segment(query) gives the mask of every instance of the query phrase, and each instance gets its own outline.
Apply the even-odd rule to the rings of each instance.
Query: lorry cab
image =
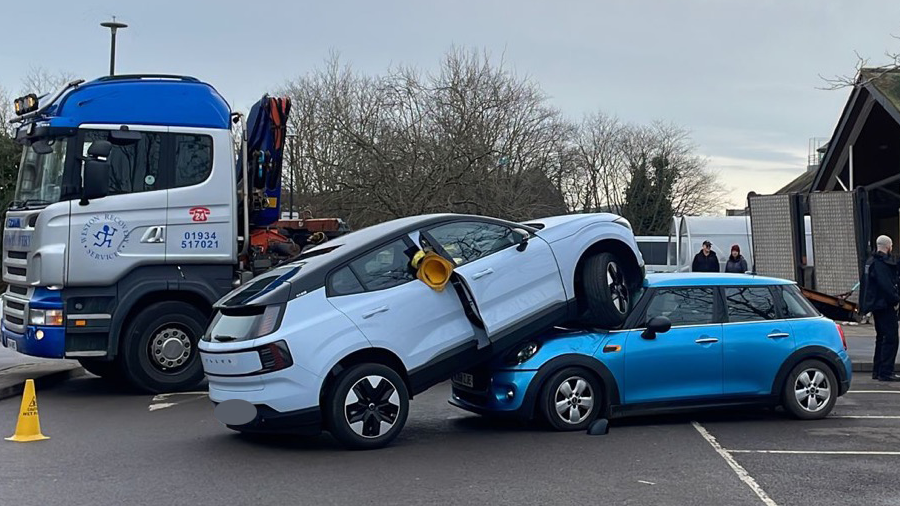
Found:
[[[73,81],[48,100],[17,100],[18,126],[16,139],[23,147],[15,195],[4,219],[2,278],[9,286],[3,295],[2,344],[25,354],[43,357],[79,359],[87,369],[103,376],[122,376],[143,389],[157,391],[188,387],[204,377],[195,349],[216,300],[233,288],[241,245],[238,236],[242,214],[238,189],[242,173],[236,166],[232,111],[213,86],[187,76],[109,76],[89,82]]]

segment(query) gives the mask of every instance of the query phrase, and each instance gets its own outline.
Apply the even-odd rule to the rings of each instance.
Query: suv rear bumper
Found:
[[[251,422],[241,425],[225,425],[230,429],[242,432],[253,433],[278,433],[304,435],[316,435],[321,433],[323,427],[321,410],[318,406],[287,412],[279,412],[266,405],[255,405],[257,416]]]

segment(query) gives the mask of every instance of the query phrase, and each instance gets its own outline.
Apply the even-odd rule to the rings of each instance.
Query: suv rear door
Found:
[[[332,305],[351,319],[373,346],[390,350],[397,354],[408,370],[414,392],[446,379],[452,374],[469,366],[477,351],[478,345],[475,330],[465,315],[461,302],[452,287],[439,292],[418,281],[408,266],[409,262],[406,252],[414,243],[406,236],[389,240],[332,271],[326,279],[326,294]]]
[[[724,326],[724,361],[725,395],[765,395],[771,393],[774,379],[783,362],[793,352],[795,345],[790,322],[781,318],[776,302],[774,287],[766,286],[738,286],[722,288],[725,299],[727,320]]]

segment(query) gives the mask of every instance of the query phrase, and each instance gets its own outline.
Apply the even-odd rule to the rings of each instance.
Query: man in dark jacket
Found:
[[[894,370],[898,347],[898,320],[897,305],[900,301],[900,293],[898,293],[898,272],[896,262],[891,258],[892,240],[886,236],[879,236],[876,241],[877,250],[866,262],[864,279],[866,283],[863,305],[873,315],[876,332],[876,343],[874,356],[873,378],[882,381],[900,381]]]
[[[711,249],[712,244],[708,240],[703,242],[701,251],[696,254],[692,263],[692,272],[720,272],[720,268],[719,261],[715,253]]]

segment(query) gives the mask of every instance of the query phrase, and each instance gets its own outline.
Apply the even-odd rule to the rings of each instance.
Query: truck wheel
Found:
[[[599,253],[586,259],[582,273],[582,281],[585,312],[584,323],[606,327],[617,327],[623,324],[631,308],[631,295],[629,286],[633,286],[633,280],[628,279],[628,273],[623,263],[613,253]]]
[[[88,372],[104,379],[117,379],[121,377],[121,371],[116,360],[86,359],[78,359],[79,364]]]
[[[137,388],[153,393],[157,393],[188,389],[198,384],[205,377],[197,349],[199,338],[205,330],[206,316],[198,309],[184,302],[158,302],[147,307],[136,316],[122,336],[120,347],[122,372],[125,378]]]
[[[359,450],[380,448],[390,443],[401,431],[408,417],[409,402],[407,388],[401,377],[392,369],[381,364],[367,363],[354,366],[340,373],[324,402],[329,430],[336,439],[346,447]]]

